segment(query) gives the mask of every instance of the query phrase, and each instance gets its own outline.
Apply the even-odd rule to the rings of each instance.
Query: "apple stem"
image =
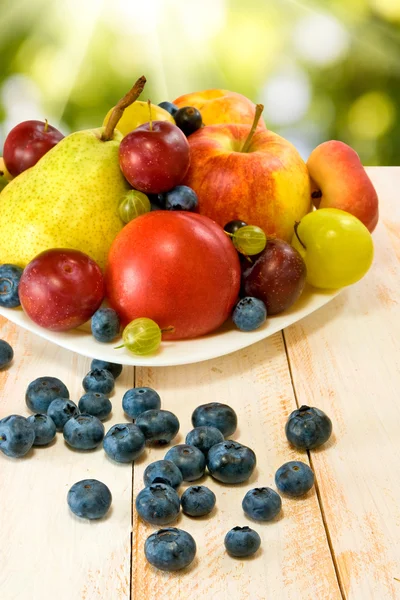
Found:
[[[47,133],[48,129],[48,121],[49,120],[45,119],[44,132]]]
[[[297,238],[299,242],[302,246],[305,250],[307,248],[300,238],[298,234],[298,227],[300,223],[301,222],[296,221],[294,227],[294,231]]]
[[[109,141],[113,139],[114,131],[126,108],[135,102],[143,90],[146,80],[145,76],[141,76],[123,98],[121,98],[113,110],[101,137],[101,141]]]
[[[153,131],[152,119],[151,108],[151,103],[150,99],[148,99],[147,104],[148,104],[149,112],[149,130],[152,131]]]
[[[248,135],[241,150],[241,152],[246,152],[248,151],[252,141],[252,139],[256,130],[262,113],[265,107],[261,104],[257,104],[256,106],[254,120]]]

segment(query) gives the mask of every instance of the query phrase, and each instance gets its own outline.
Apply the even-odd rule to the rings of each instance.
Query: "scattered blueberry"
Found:
[[[114,388],[115,382],[113,375],[106,369],[91,369],[88,373],[84,378],[82,384],[86,392],[98,392],[104,394],[108,394],[112,392]]]
[[[191,486],[185,490],[181,497],[182,511],[186,514],[194,517],[203,516],[210,513],[214,508],[216,501],[216,496],[207,486]]]
[[[156,525],[163,525],[175,520],[179,513],[180,509],[180,500],[176,491],[170,486],[163,483],[156,483],[146,487],[140,491],[136,499],[136,508],[139,515],[143,520]]]
[[[182,474],[183,480],[188,481],[193,481],[203,476],[205,471],[206,461],[204,454],[197,447],[184,444],[173,446],[166,454],[165,459],[174,462]]]
[[[178,109],[178,110],[174,115],[175,122],[177,126],[181,129],[186,136],[190,135],[202,127],[202,117],[200,112],[194,107],[189,106]]]
[[[288,441],[294,446],[299,449],[313,449],[318,447],[325,443],[330,438],[332,431],[332,423],[329,417],[320,409],[304,405],[291,413],[286,424],[285,431]]]
[[[63,431],[65,425],[68,420],[75,416],[79,415],[79,410],[77,406],[74,402],[69,399],[57,398],[52,401],[48,408],[47,413],[53,421],[56,427],[57,431]]]
[[[233,220],[229,222],[224,226],[224,231],[233,235],[239,229],[247,225],[248,224],[241,220]]]
[[[269,521],[276,517],[281,512],[282,502],[279,494],[270,488],[266,487],[250,489],[246,494],[242,502],[242,507],[246,515],[254,520]]]
[[[16,265],[8,264],[2,264],[0,267],[0,306],[8,308],[13,308],[21,305],[20,304],[18,290],[20,279],[24,270]]]
[[[212,446],[219,443],[224,441],[224,437],[221,431],[215,427],[209,426],[202,426],[195,428],[188,433],[185,440],[186,444],[197,447],[206,456]]]
[[[33,446],[43,446],[48,444],[55,438],[56,434],[56,426],[54,422],[51,417],[45,414],[36,414],[28,417],[27,420],[34,428],[35,436]]]
[[[137,426],[131,423],[123,423],[112,426],[104,437],[103,446],[106,453],[110,458],[117,462],[124,463],[132,462],[142,454],[145,448],[145,439],[143,434]]]
[[[104,437],[104,427],[100,420],[91,415],[85,414],[81,414],[68,420],[63,429],[63,435],[66,442],[73,448],[81,450],[87,450],[96,448],[102,441]]]
[[[224,541],[227,552],[234,557],[246,557],[255,554],[261,545],[261,539],[258,533],[247,526],[243,527],[237,527],[232,528],[226,535]]]
[[[189,187],[184,185],[180,185],[165,193],[164,194],[164,201],[166,210],[178,211],[183,211],[192,212],[196,210],[198,206],[198,199],[197,195],[193,189]]]
[[[2,419],[0,422],[0,450],[6,455],[13,458],[18,458],[24,456],[31,448],[34,442],[35,436],[35,431],[33,426],[25,417],[17,415],[12,415]]]
[[[256,464],[256,457],[254,452],[249,448],[237,442],[228,440],[213,446],[208,453],[207,462],[208,469],[212,477],[224,483],[239,483],[245,481],[251,476]]]
[[[110,508],[112,500],[112,496],[108,487],[103,483],[95,479],[85,479],[74,484],[70,489],[67,496],[67,500],[69,508],[76,516],[92,520],[104,517]]]
[[[120,329],[120,320],[116,311],[111,308],[99,308],[93,315],[91,319],[91,328],[92,334],[97,341],[105,343],[113,341],[119,333]]]
[[[166,101],[164,101],[158,104],[158,106],[162,108],[168,112],[173,116],[175,115],[178,110],[178,107],[174,104],[170,102]]]
[[[281,466],[277,471],[275,477],[275,482],[280,492],[284,493],[289,496],[296,497],[306,494],[314,485],[314,474],[310,467],[304,463],[299,461],[290,461]]]
[[[119,377],[122,372],[123,368],[121,364],[114,363],[97,359],[93,359],[91,363],[91,370],[100,369],[105,369],[109,371],[113,376],[115,380]]]
[[[176,489],[180,486],[183,480],[182,473],[173,461],[167,460],[159,460],[151,463],[145,469],[143,478],[145,486],[149,486],[155,483],[164,483]]]
[[[14,352],[13,349],[9,343],[4,340],[0,340],[0,369],[1,369],[10,364],[14,356]]]
[[[267,314],[266,307],[263,301],[256,298],[247,296],[239,300],[234,309],[232,316],[232,320],[239,330],[249,332],[258,329],[266,320]]]
[[[237,416],[234,410],[230,407],[228,405],[216,402],[201,405],[195,409],[192,415],[192,423],[194,427],[207,426],[215,427],[221,431],[225,437],[233,434],[237,427]]]
[[[179,430],[180,425],[179,421],[175,415],[169,411],[153,409],[140,414],[136,419],[136,423],[144,433],[147,443],[155,445],[166,445],[175,437]]]
[[[28,385],[25,397],[26,403],[29,409],[35,413],[47,413],[48,408],[52,401],[57,398],[69,398],[69,392],[65,385],[57,378],[53,377],[39,377]]]
[[[160,409],[161,405],[161,400],[159,394],[151,388],[145,387],[140,387],[138,388],[132,388],[126,391],[122,400],[122,406],[125,413],[131,418],[135,420],[140,414],[148,410],[156,409]]]
[[[92,415],[97,417],[98,419],[103,420],[111,413],[112,409],[112,403],[106,395],[99,392],[88,392],[79,399],[78,406],[80,412]]]
[[[188,532],[175,528],[164,528],[150,535],[145,542],[145,554],[146,558],[150,564],[159,569],[165,571],[176,571],[187,567],[194,559],[196,552],[196,544],[194,539]]]

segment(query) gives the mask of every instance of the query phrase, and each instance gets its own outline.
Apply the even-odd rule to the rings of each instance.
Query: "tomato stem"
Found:
[[[296,221],[294,227],[294,231],[297,238],[303,248],[306,249],[306,247],[305,245],[300,238],[298,232],[298,227],[300,223],[301,222]]]

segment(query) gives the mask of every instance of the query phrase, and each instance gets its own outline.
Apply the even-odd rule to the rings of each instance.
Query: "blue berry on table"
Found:
[[[135,420],[140,414],[147,411],[147,410],[160,409],[161,405],[161,400],[159,394],[154,389],[147,387],[138,387],[136,388],[132,388],[126,391],[122,400],[122,406],[125,413],[131,418]]]
[[[67,502],[70,509],[76,516],[92,520],[104,517],[107,513],[111,505],[112,497],[110,490],[104,483],[94,479],[85,479],[74,484],[70,489],[67,496]]]
[[[104,437],[104,427],[100,420],[91,415],[85,414],[81,414],[68,420],[63,429],[63,435],[66,442],[73,448],[81,450],[87,450],[96,448],[102,441]]]
[[[188,106],[179,109],[174,115],[175,123],[182,131],[187,137],[202,127],[202,117],[200,111],[194,107]]]
[[[234,557],[246,557],[255,554],[261,545],[261,539],[258,533],[247,526],[243,527],[239,527],[237,526],[232,529],[226,534],[224,542],[227,552]]]
[[[263,301],[253,297],[246,296],[238,301],[234,309],[232,316],[232,320],[239,330],[247,332],[255,330],[259,328],[266,321],[267,313],[266,307]]]
[[[14,353],[13,349],[9,343],[4,340],[0,340],[0,369],[1,369],[9,365],[13,359],[14,355]]]
[[[47,413],[48,408],[52,401],[57,398],[69,398],[69,392],[64,383],[57,378],[53,377],[39,377],[29,384],[25,397],[26,403],[29,409],[35,413]]]
[[[300,461],[290,461],[281,466],[277,471],[275,477],[275,482],[279,491],[289,496],[296,497],[306,494],[314,485],[314,473],[308,465]]]
[[[318,447],[325,443],[330,438],[332,431],[332,423],[329,417],[320,409],[304,405],[292,412],[289,416],[285,429],[286,436],[289,442],[298,449],[313,449]]]
[[[145,439],[141,430],[135,425],[131,423],[122,423],[112,426],[105,436],[103,442],[103,446],[106,453],[110,458],[117,462],[126,463],[136,460],[143,452],[145,448]]]
[[[106,369],[91,369],[84,378],[82,382],[83,387],[86,392],[98,392],[104,394],[108,394],[112,392],[114,388],[115,384],[115,380],[112,374]]]
[[[113,376],[115,380],[119,377],[122,372],[123,367],[121,364],[115,363],[110,362],[97,359],[93,359],[91,363],[91,370],[98,369],[105,369],[109,371]]]
[[[63,431],[65,425],[68,420],[75,416],[79,415],[79,410],[77,406],[74,402],[69,399],[57,398],[52,401],[48,408],[47,413],[53,421],[56,427],[59,432]]]
[[[178,107],[174,104],[168,101],[164,101],[158,104],[158,106],[162,108],[168,112],[173,116],[175,115],[178,110]]]
[[[163,194],[164,198],[164,205],[166,210],[177,211],[183,211],[192,212],[196,210],[198,206],[198,198],[196,192],[191,188],[184,185],[180,185]]]
[[[171,486],[161,483],[156,483],[146,487],[140,491],[136,499],[136,509],[139,515],[144,521],[157,525],[163,525],[169,523],[177,518],[180,510],[180,500],[178,494]]]
[[[233,434],[237,427],[237,416],[234,410],[230,407],[228,405],[216,402],[212,402],[197,407],[192,414],[192,424],[194,427],[207,426],[215,427],[220,430],[225,437]]]
[[[35,434],[33,446],[43,446],[48,444],[55,438],[56,434],[56,426],[54,422],[51,417],[45,414],[35,414],[27,417],[27,421],[33,426]]]
[[[238,442],[227,440],[212,447],[208,453],[207,462],[208,469],[212,477],[224,483],[232,483],[230,484],[240,483],[249,479],[256,465],[256,457],[254,451]]]
[[[180,426],[179,421],[175,415],[169,411],[163,410],[155,410],[149,410],[139,415],[136,420],[136,424],[142,431],[146,439],[147,443],[154,445],[166,445],[177,435]]]
[[[0,422],[0,450],[6,455],[13,458],[18,458],[24,456],[31,448],[34,442],[35,436],[35,431],[33,426],[25,417],[18,415],[12,415],[2,419]]]
[[[165,455],[165,459],[174,462],[181,472],[184,481],[193,481],[203,476],[205,471],[206,461],[204,454],[196,447],[185,444],[181,444],[172,447]]]
[[[276,517],[281,512],[282,502],[279,494],[270,488],[266,487],[250,489],[246,494],[242,502],[242,506],[243,510],[247,516],[255,520],[265,521],[269,521]]]
[[[207,486],[191,486],[185,490],[181,497],[181,504],[183,513],[194,517],[203,516],[210,513],[214,508],[216,501],[216,496]]]
[[[180,486],[183,480],[182,473],[175,463],[169,460],[158,460],[151,463],[145,469],[143,477],[145,486],[149,486],[155,483],[164,483],[176,489]]]
[[[188,532],[175,528],[164,528],[150,535],[145,542],[145,554],[146,558],[150,564],[159,569],[165,571],[176,571],[187,567],[194,559],[196,552],[196,544],[194,539]]]
[[[8,264],[2,264],[0,267],[0,306],[7,308],[12,308],[20,306],[19,294],[18,291],[20,279],[24,270],[16,265]]]
[[[106,395],[99,392],[88,392],[79,399],[78,406],[80,412],[92,415],[97,417],[98,419],[103,420],[109,416],[112,410],[112,403]]]
[[[104,343],[112,342],[120,332],[120,320],[116,311],[111,308],[99,308],[93,315],[91,319],[91,328],[92,334],[97,341]]]
[[[209,426],[201,426],[195,428],[188,433],[185,440],[186,444],[197,447],[206,456],[212,446],[219,443],[224,441],[224,437],[221,431],[215,427]]]

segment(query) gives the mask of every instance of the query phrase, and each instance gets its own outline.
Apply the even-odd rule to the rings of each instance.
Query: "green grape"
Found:
[[[139,191],[135,190],[130,190],[120,202],[119,205],[119,215],[121,219],[124,223],[127,223],[135,218],[148,212],[151,210],[151,205],[149,200],[147,196],[143,193]]]
[[[262,252],[266,246],[267,240],[266,235],[262,229],[256,226],[251,225],[247,225],[240,228],[232,235],[232,240],[234,245],[239,252],[245,255],[251,256]]]
[[[132,353],[139,355],[145,355],[153,353],[158,349],[161,343],[161,339],[162,333],[160,327],[152,320],[148,318],[137,318],[128,324],[123,331],[122,337],[124,342],[124,346],[129,349]]]
[[[292,244],[302,256],[306,264],[307,270],[307,282],[315,287],[325,289],[335,289],[349,285],[356,282],[364,276],[372,264],[374,250],[371,234],[361,221],[349,213],[338,209],[330,208],[322,208],[307,214],[295,228],[295,233],[292,239]]]

